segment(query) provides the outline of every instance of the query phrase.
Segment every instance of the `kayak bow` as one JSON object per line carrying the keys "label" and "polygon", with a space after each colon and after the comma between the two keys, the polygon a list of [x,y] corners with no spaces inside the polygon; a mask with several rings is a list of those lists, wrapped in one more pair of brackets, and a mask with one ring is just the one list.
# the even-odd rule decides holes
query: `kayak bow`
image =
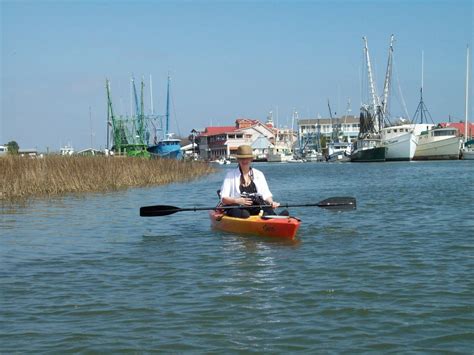
{"label": "kayak bow", "polygon": [[259,236],[266,237],[290,239],[290,240],[294,239],[301,223],[299,219],[288,216],[266,216],[262,217],[257,215],[251,216],[248,218],[237,218],[228,216],[219,211],[214,210],[209,212],[212,227],[222,231],[243,234],[251,234]]}

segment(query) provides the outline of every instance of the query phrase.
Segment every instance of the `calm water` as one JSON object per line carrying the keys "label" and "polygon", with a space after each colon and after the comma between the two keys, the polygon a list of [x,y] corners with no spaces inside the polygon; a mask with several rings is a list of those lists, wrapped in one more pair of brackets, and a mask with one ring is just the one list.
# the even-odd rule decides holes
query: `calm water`
{"label": "calm water", "polygon": [[138,209],[142,205],[167,204],[182,207],[215,206],[216,194],[228,166],[215,174],[195,182],[102,195],[91,195],[36,202],[26,207],[0,209],[0,353],[25,352],[104,351],[226,352],[285,352],[301,350],[307,352],[439,352],[472,353],[474,346],[474,226],[473,209],[474,163],[467,161],[358,164],[257,164],[264,171],[277,201],[292,203],[311,203],[333,196],[355,196],[358,202],[357,211],[338,213],[316,208],[295,208],[289,211],[303,220],[298,243],[284,243],[211,231],[206,212],[184,212],[165,217],[139,218]]}

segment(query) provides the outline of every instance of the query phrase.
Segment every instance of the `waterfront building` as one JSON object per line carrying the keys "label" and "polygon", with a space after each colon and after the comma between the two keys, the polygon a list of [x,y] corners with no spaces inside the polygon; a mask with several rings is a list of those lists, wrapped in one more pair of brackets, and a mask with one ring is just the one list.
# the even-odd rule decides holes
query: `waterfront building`
{"label": "waterfront building", "polygon": [[[258,140],[260,140],[254,149],[256,154],[269,149],[273,143],[275,138],[275,130],[271,124],[262,124],[259,120],[244,118],[238,118],[235,122],[235,126],[214,126],[206,127],[203,131],[198,134],[199,142],[199,154],[202,159],[209,160],[215,160],[223,158],[229,158],[234,155],[238,147],[244,144],[251,145]],[[268,142],[268,147],[261,147],[264,142]]]}
{"label": "waterfront building", "polygon": [[319,140],[324,136],[328,142],[333,136],[334,132],[338,132],[339,138],[341,140],[349,142],[358,138],[359,130],[359,118],[351,115],[346,115],[338,118],[339,119],[323,118],[312,118],[300,119],[297,121],[298,131],[298,136],[301,141],[311,145],[315,145],[319,144]]}

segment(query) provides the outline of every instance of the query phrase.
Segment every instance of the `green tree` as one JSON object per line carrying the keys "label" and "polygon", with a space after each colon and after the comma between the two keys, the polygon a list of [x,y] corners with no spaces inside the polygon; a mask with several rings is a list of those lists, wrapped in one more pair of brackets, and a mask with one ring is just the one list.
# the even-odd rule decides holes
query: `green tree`
{"label": "green tree", "polygon": [[327,146],[327,137],[323,135],[321,135],[320,144],[321,144],[321,148],[326,148]]}
{"label": "green tree", "polygon": [[8,153],[11,154],[18,154],[19,148],[19,146],[17,142],[15,141],[11,141],[6,144],[6,145],[8,148]]}

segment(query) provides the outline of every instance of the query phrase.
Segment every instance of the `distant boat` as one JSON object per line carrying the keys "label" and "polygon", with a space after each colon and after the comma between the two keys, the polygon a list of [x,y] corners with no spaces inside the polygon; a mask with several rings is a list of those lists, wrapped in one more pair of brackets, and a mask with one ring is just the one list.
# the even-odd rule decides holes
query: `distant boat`
{"label": "distant boat", "polygon": [[354,143],[353,148],[351,155],[351,162],[383,162],[386,160],[386,156],[387,148],[381,146],[381,140],[376,138],[367,138],[358,140]]}
{"label": "distant boat", "polygon": [[[446,127],[422,124],[415,124],[415,132],[419,132],[418,139],[418,143],[413,160],[454,160],[459,159],[461,148],[462,139],[459,137],[458,128]],[[425,126],[427,129],[420,132]]]}
{"label": "distant boat", "polygon": [[150,146],[146,149],[151,155],[151,156],[155,158],[159,157],[162,158],[181,159],[183,155],[182,156],[181,144],[181,140],[177,138],[172,138],[173,134],[168,132],[167,138],[160,141],[156,145]]}
{"label": "distant boat", "polygon": [[470,140],[465,142],[461,153],[462,155],[462,159],[467,160],[474,160],[474,139],[472,139]]}
{"label": "distant boat", "polygon": [[[420,91],[420,100],[412,122],[414,132],[418,139],[418,143],[413,160],[454,160],[459,159],[461,147],[461,140],[458,129],[454,127],[443,127],[439,124],[435,125],[425,104],[423,98],[423,55],[422,58],[422,81]],[[429,117],[432,123],[427,123]]]}
{"label": "distant boat", "polygon": [[379,112],[377,106],[369,105],[365,105],[361,107],[360,122],[360,129],[358,138],[352,145],[352,149],[350,157],[351,162],[384,162],[386,159],[387,147],[383,146],[378,129],[380,126],[379,118],[380,120],[379,113],[373,114],[374,111]]}
{"label": "distant boat", "polygon": [[270,162],[287,162],[290,160],[294,160],[293,154],[288,150],[281,151],[277,151],[279,150],[275,148],[270,148],[268,153],[267,154],[267,161]]}
{"label": "distant boat", "polygon": [[157,144],[153,145],[147,147],[147,151],[150,153],[152,158],[160,158],[181,159],[183,155],[181,148],[181,141],[177,138],[173,138],[173,134],[169,132],[169,112],[170,90],[170,78],[168,75],[167,92],[166,117],[166,124],[162,140],[160,140]]}
{"label": "distant boat", "polygon": [[387,147],[386,160],[389,161],[409,161],[413,159],[418,143],[418,138],[414,131],[414,126],[409,124],[402,124],[393,126],[385,127],[381,130],[381,136],[382,146]]}
{"label": "distant boat", "polygon": [[333,122],[334,118],[333,118],[329,100],[328,98],[328,106],[332,129],[331,141],[327,145],[328,155],[324,158],[328,162],[349,162],[352,148],[352,144],[349,142],[344,142],[340,140],[339,134],[339,130],[340,126],[339,119],[336,119],[336,123],[334,125]]}
{"label": "distant boat", "polygon": [[74,148],[69,144],[68,144],[63,147],[60,148],[60,155],[63,156],[69,156],[74,154]]}
{"label": "distant boat", "polygon": [[[371,103],[362,105],[359,119],[360,121],[360,126],[358,138],[353,145],[351,155],[351,162],[384,162],[386,158],[387,147],[382,146],[380,131],[383,126],[383,118],[386,100],[384,99],[381,104],[376,92],[373,78],[367,41],[366,37],[363,38],[365,44],[364,51],[370,88]],[[393,36],[391,36],[390,51],[392,48]],[[387,74],[391,67],[387,66]],[[383,91],[388,94],[388,89]],[[387,81],[385,85],[387,88]]]}
{"label": "distant boat", "polygon": [[324,157],[323,154],[314,149],[309,149],[311,150],[306,150],[302,156],[302,159],[307,162],[319,162],[324,161]]}
{"label": "distant boat", "polygon": [[338,141],[340,142],[330,142],[328,145],[328,156],[326,157],[326,161],[329,162],[348,162],[352,159],[350,158],[352,147],[352,143],[348,142],[342,142]]}
{"label": "distant boat", "polygon": [[222,158],[218,160],[217,159],[217,163],[220,165],[226,165],[231,164],[231,161],[227,159],[223,158]]}

